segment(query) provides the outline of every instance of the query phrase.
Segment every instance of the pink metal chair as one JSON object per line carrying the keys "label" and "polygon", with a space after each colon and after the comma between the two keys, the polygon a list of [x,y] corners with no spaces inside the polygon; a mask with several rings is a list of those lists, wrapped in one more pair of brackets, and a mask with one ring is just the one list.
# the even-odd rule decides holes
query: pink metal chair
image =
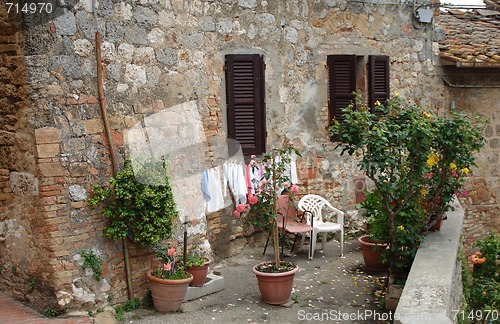
{"label": "pink metal chair", "polygon": [[[322,248],[324,251],[328,232],[340,232],[340,250],[341,258],[343,254],[344,218],[344,212],[334,207],[324,198],[318,195],[309,194],[302,197],[299,202],[298,205],[299,210],[303,212],[311,212],[306,215],[308,225],[312,226],[312,230],[309,259],[313,258],[318,233],[323,233],[322,238]],[[337,222],[327,221],[323,218],[322,211],[324,207],[334,212],[337,216]],[[305,235],[302,238],[302,247],[305,240]]]}
{"label": "pink metal chair", "polygon": [[[290,251],[293,252],[299,234],[301,234],[304,240],[306,235],[312,231],[312,226],[306,223],[303,215],[301,218],[297,215],[297,211],[291,200],[290,200],[288,195],[279,195],[277,199],[277,210],[278,214],[277,217],[278,225],[282,231],[293,234],[295,235],[294,242]],[[265,254],[269,241],[269,236],[268,236],[264,250],[264,254]],[[283,243],[282,245],[282,254],[283,252]]]}

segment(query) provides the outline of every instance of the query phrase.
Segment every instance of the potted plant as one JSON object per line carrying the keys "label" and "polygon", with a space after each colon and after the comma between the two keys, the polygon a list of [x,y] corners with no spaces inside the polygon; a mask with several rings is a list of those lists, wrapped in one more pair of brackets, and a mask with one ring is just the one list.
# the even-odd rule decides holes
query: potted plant
{"label": "potted plant", "polygon": [[[165,172],[166,166],[164,161],[153,161],[149,160],[132,162],[130,159],[126,159],[122,170],[112,176],[109,181],[109,188],[104,188],[99,185],[93,185],[93,194],[88,203],[92,206],[104,204],[103,213],[107,223],[103,231],[104,236],[114,240],[122,240],[126,246],[125,240],[129,239],[143,247],[152,247],[162,262],[160,267],[147,273],[147,277],[153,290],[153,300],[160,295],[153,286],[157,287],[162,279],[189,278],[182,269],[176,266],[174,250],[162,248],[160,244],[172,236],[175,228],[175,224],[178,220],[178,213],[169,180]],[[124,254],[129,290],[131,290],[131,277],[127,253]],[[164,311],[169,308],[158,306],[157,311]],[[175,305],[170,308],[177,309],[179,305]]]}
{"label": "potted plant", "polygon": [[204,285],[207,275],[208,275],[210,262],[209,258],[207,257],[203,246],[198,245],[191,248],[185,259],[185,270],[193,275],[193,280],[189,285],[199,287]]}
{"label": "potted plant", "polygon": [[187,291],[188,286],[193,280],[193,275],[185,270],[183,265],[176,262],[176,252],[174,247],[170,247],[159,245],[153,248],[160,262],[159,265],[148,271],[146,275],[148,280],[155,310],[159,312],[166,312],[177,311],[181,307]]}
{"label": "potted plant", "polygon": [[366,197],[364,202],[360,204],[364,214],[367,218],[367,234],[361,236],[358,239],[362,249],[362,253],[366,269],[370,271],[384,271],[388,270],[389,264],[386,255],[382,254],[388,249],[390,239],[389,235],[388,218],[383,208],[381,198],[377,190],[366,193]]}
{"label": "potted plant", "polygon": [[269,229],[273,239],[274,260],[261,263],[253,267],[252,271],[256,276],[263,301],[268,304],[279,305],[286,303],[290,298],[295,274],[298,270],[298,266],[292,262],[281,260],[279,241],[278,207],[277,200],[279,194],[286,190],[293,194],[297,192],[298,188],[296,184],[291,184],[290,165],[292,155],[301,156],[291,140],[283,148],[274,150],[270,153],[264,154],[260,160],[252,155],[251,168],[261,168],[262,176],[254,181],[256,189],[255,194],[248,197],[248,205],[237,205],[233,215],[244,218],[245,223],[250,224],[256,228]]}
{"label": "potted plant", "polygon": [[[396,280],[404,280],[408,273],[419,245],[433,216],[430,211],[444,211],[458,188],[452,184],[457,183],[456,169],[465,175],[474,163],[474,152],[479,150],[483,143],[482,131],[483,121],[476,118],[476,122],[471,122],[469,116],[458,114],[452,114],[452,118],[433,116],[422,108],[418,102],[416,104],[406,103],[397,92],[383,105],[379,102],[375,103],[375,114],[364,104],[358,95],[355,102],[345,109],[345,120],[342,124],[336,121],[330,128],[330,135],[339,142],[337,147],[342,147],[342,154],[346,153],[357,156],[360,169],[373,183],[375,188],[365,203],[364,207],[369,207],[367,215],[373,224],[379,224],[368,233],[380,240],[385,240],[390,246],[383,252],[389,262],[391,276]],[[433,160],[442,162],[438,166],[444,170],[438,174],[433,168],[437,165]],[[429,181],[429,174],[434,176]]]}

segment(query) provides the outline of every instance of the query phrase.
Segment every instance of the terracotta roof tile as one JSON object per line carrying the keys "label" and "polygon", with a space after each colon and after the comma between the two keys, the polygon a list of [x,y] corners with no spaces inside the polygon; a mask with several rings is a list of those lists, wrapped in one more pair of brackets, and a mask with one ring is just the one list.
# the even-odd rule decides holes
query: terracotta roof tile
{"label": "terracotta roof tile", "polygon": [[463,11],[451,9],[445,12],[441,12],[436,23],[438,28],[444,29],[445,35],[444,39],[439,42],[440,56],[444,59],[456,62],[462,62],[466,63],[481,62],[496,63],[500,62],[500,0],[489,0],[485,2],[489,8],[496,9],[498,6],[498,10],[490,10],[478,9],[470,11]]}

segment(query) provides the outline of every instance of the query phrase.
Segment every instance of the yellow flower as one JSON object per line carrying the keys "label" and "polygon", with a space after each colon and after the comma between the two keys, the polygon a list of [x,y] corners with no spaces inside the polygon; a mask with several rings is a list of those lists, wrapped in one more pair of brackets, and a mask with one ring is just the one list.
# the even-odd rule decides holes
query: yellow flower
{"label": "yellow flower", "polygon": [[429,155],[428,159],[426,163],[426,164],[428,167],[432,167],[436,165],[439,161],[439,157],[434,153],[431,153],[433,154]]}
{"label": "yellow flower", "polygon": [[429,191],[425,189],[421,189],[420,192],[423,196],[426,196],[429,192]]}
{"label": "yellow flower", "polygon": [[376,106],[380,106],[381,104],[378,99],[374,104]]}
{"label": "yellow flower", "polygon": [[401,225],[397,227],[399,230],[403,231],[405,229],[403,225]]}
{"label": "yellow flower", "polygon": [[456,170],[457,168],[456,164],[452,162],[449,166],[451,170]]}
{"label": "yellow flower", "polygon": [[429,118],[433,116],[431,114],[427,112],[423,112],[424,117]]}
{"label": "yellow flower", "polygon": [[397,96],[395,97],[399,96],[399,92],[397,91],[395,91],[394,94],[394,96]]}
{"label": "yellow flower", "polygon": [[467,174],[471,171],[469,169],[465,167],[466,168],[462,168],[462,170],[461,170],[463,174]]}

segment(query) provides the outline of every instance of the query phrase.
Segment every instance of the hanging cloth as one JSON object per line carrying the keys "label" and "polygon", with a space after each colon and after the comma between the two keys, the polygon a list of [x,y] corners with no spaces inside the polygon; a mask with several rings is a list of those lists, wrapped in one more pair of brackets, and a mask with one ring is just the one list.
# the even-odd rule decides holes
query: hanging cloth
{"label": "hanging cloth", "polygon": [[247,193],[247,189],[244,171],[244,166],[240,164],[230,163],[226,163],[223,165],[224,171],[224,185],[226,190],[226,183],[228,184],[230,189],[233,194],[236,204],[245,204],[247,200],[246,197]]}
{"label": "hanging cloth", "polygon": [[208,195],[206,195],[210,198],[206,201],[206,209],[207,213],[215,212],[224,208],[224,200],[222,192],[222,185],[221,180],[220,167],[219,166],[206,170],[206,184],[203,184],[203,179],[205,178],[202,173],[202,189],[205,197],[205,191],[208,187]]}

